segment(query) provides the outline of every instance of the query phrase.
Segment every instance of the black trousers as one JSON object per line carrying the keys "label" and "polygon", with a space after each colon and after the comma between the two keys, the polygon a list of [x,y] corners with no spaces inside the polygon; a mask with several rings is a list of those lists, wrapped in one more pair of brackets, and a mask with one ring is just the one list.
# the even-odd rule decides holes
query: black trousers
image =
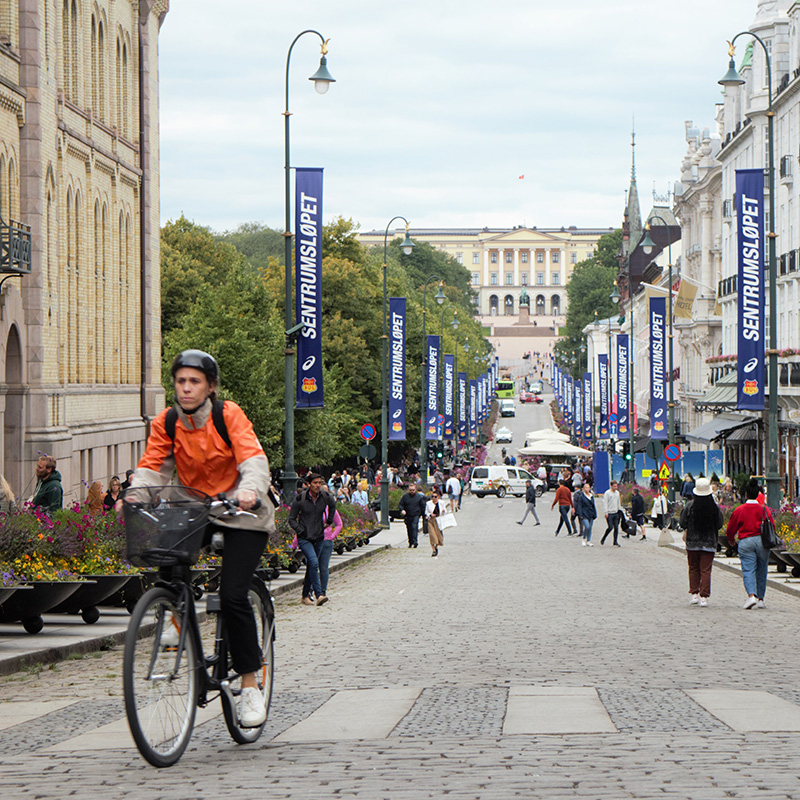
{"label": "black trousers", "polygon": [[410,545],[418,545],[419,515],[411,516],[407,514],[404,518],[405,525],[407,530],[408,541]]}
{"label": "black trousers", "polygon": [[604,541],[613,528],[613,543],[617,545],[618,541],[619,528],[621,520],[621,512],[613,512],[608,514],[607,527],[601,541],[601,545]]}
{"label": "black trousers", "polygon": [[262,667],[262,657],[253,610],[249,602],[248,593],[254,573],[258,566],[268,540],[267,532],[226,528],[218,528],[224,531],[225,538],[220,588],[221,612],[227,629],[229,646],[235,671],[240,674],[256,672]]}

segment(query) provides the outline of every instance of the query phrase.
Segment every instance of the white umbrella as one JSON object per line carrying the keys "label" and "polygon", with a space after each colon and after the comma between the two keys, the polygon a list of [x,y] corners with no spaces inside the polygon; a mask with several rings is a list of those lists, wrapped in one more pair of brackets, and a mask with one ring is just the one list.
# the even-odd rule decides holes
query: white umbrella
{"label": "white umbrella", "polygon": [[519,449],[518,452],[520,455],[529,456],[537,455],[542,456],[572,456],[593,455],[593,451],[584,449],[573,445],[568,442],[562,442],[557,440],[547,439],[543,439],[533,442],[529,442],[527,446]]}
{"label": "white umbrella", "polygon": [[533,440],[552,439],[564,441],[569,441],[569,435],[562,433],[554,429],[542,429],[529,432],[525,435],[528,440]]}

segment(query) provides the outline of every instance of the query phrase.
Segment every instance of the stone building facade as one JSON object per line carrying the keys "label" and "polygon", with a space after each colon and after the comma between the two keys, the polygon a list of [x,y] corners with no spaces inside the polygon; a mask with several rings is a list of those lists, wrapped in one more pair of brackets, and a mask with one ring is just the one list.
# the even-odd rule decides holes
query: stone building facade
{"label": "stone building facade", "polygon": [[160,254],[158,118],[158,32],[168,9],[168,0],[3,0],[0,4],[0,215],[5,226],[16,220],[30,229],[30,272],[1,275],[0,306],[0,468],[20,496],[28,496],[39,453],[55,456],[67,499],[83,498],[88,481],[101,480],[135,465],[143,447],[149,420],[164,405],[160,376]]}

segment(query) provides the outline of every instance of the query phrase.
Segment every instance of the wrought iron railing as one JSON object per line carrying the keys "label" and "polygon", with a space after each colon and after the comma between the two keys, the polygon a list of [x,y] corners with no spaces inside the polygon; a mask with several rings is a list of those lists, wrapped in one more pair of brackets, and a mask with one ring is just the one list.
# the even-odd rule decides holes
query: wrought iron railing
{"label": "wrought iron railing", "polygon": [[31,270],[31,237],[30,226],[14,220],[7,222],[0,217],[0,273],[21,274],[29,274]]}

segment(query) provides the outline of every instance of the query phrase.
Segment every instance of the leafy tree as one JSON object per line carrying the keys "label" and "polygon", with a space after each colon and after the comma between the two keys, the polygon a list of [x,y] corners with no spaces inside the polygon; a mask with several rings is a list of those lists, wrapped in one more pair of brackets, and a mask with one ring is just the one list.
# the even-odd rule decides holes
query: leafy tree
{"label": "leafy tree", "polygon": [[233,245],[239,252],[246,256],[251,265],[256,269],[265,269],[269,267],[270,259],[275,259],[282,264],[284,259],[284,239],[283,232],[268,227],[260,223],[244,223],[234,230],[217,236],[217,240]]}

